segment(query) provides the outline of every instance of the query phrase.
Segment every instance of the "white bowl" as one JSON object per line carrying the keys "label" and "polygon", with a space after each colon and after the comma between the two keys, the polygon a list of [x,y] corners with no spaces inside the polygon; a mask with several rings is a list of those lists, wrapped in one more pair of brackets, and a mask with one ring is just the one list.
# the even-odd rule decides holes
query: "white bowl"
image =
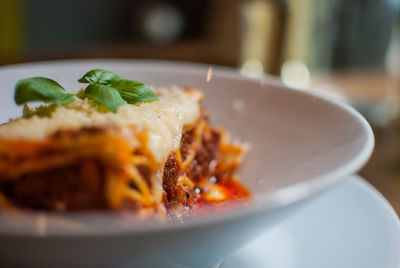
{"label": "white bowl", "polygon": [[208,65],[153,61],[109,60],[70,60],[16,65],[0,68],[1,93],[0,106],[0,123],[21,114],[21,108],[13,104],[12,96],[16,81],[24,77],[41,76],[53,78],[70,90],[81,87],[75,80],[91,68],[105,68],[124,77],[137,80],[156,86],[174,85],[196,87],[204,90],[206,97],[205,105],[210,112],[213,123],[228,128],[234,136],[251,144],[251,149],[240,171],[241,181],[251,189],[255,202],[226,212],[213,213],[190,219],[183,223],[142,223],[132,219],[119,217],[106,213],[98,215],[60,215],[37,213],[0,213],[0,263],[9,266],[33,266],[66,267],[89,266],[114,267],[205,267],[214,263],[263,232],[300,207],[313,196],[360,169],[370,157],[374,142],[371,128],[363,117],[348,105],[307,92],[288,88],[275,78],[265,77],[261,80],[250,79],[239,74],[237,70],[218,67],[213,68],[210,81]]}

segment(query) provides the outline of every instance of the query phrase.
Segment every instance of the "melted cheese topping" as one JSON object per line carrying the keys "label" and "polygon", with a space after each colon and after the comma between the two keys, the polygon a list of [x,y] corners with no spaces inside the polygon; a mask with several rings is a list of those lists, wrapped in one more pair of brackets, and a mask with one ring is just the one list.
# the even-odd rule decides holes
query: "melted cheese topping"
{"label": "melted cheese topping", "polygon": [[43,139],[59,130],[78,130],[83,127],[121,126],[134,125],[142,128],[146,131],[149,138],[147,145],[152,152],[157,161],[164,162],[170,153],[174,152],[179,148],[182,135],[183,128],[192,126],[199,117],[200,111],[199,103],[203,95],[198,91],[185,91],[175,87],[165,89],[160,89],[155,91],[160,100],[154,102],[137,105],[124,105],[119,108],[117,113],[107,112],[100,112],[92,105],[88,99],[80,99],[76,98],[75,102],[65,105],[59,105],[51,112],[50,117],[39,117],[37,114],[29,118],[20,118],[0,126],[0,137],[8,139],[15,139],[38,140]]}

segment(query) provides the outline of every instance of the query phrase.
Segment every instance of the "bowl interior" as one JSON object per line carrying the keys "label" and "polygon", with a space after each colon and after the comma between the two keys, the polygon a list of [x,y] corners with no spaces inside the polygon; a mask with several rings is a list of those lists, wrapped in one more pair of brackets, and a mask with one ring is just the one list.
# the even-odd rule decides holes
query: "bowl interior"
{"label": "bowl interior", "polygon": [[277,80],[267,77],[261,80],[250,79],[239,75],[236,71],[220,68],[213,68],[211,79],[207,82],[209,66],[147,61],[72,61],[31,64],[7,67],[0,70],[0,79],[2,83],[0,105],[0,123],[5,122],[11,117],[20,116],[22,108],[15,105],[12,100],[14,85],[18,79],[35,76],[43,76],[53,78],[69,90],[78,89],[81,85],[75,81],[90,68],[103,68],[115,72],[123,77],[138,80],[154,86],[165,86],[174,85],[200,88],[204,90],[206,98],[204,104],[208,108],[213,124],[227,128],[235,138],[249,143],[250,150],[239,174],[244,184],[249,187],[256,199],[264,197],[288,186],[298,185],[310,192],[313,186],[318,185],[323,189],[323,184],[357,171],[365,162],[370,155],[373,145],[372,133],[366,121],[354,110],[343,104],[333,102],[309,93],[287,88]]}

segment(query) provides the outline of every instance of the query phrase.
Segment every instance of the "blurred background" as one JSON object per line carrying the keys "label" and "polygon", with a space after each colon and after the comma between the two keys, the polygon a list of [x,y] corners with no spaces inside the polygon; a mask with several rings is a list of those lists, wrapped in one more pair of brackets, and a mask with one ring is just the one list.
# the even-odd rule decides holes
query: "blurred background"
{"label": "blurred background", "polygon": [[239,68],[243,74],[259,78],[265,73],[281,77],[284,83],[302,90],[315,90],[350,103],[370,121],[376,136],[376,148],[370,163],[361,171],[361,175],[369,181],[386,196],[400,215],[400,0],[182,0],[25,0],[0,0],[0,65],[34,61],[73,58],[145,58],[200,62],[212,65],[221,65]]}

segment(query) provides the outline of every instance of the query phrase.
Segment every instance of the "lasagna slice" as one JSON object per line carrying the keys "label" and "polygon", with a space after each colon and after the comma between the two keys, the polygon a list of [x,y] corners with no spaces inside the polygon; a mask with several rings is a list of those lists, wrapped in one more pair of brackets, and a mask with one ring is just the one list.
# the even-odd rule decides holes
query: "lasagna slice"
{"label": "lasagna slice", "polygon": [[89,99],[76,98],[72,103],[44,105],[37,108],[24,107],[24,116],[0,126],[0,206],[4,208],[20,208],[49,211],[128,210],[145,216],[155,214],[168,215],[179,215],[196,208],[203,204],[214,204],[226,201],[245,199],[249,197],[249,191],[240,184],[235,175],[235,170],[241,162],[245,149],[243,145],[232,143],[226,131],[210,126],[207,114],[201,103],[203,96],[201,91],[194,89],[180,89],[172,87],[155,91],[160,101],[145,103],[138,105],[125,104],[115,113],[102,109]]}

